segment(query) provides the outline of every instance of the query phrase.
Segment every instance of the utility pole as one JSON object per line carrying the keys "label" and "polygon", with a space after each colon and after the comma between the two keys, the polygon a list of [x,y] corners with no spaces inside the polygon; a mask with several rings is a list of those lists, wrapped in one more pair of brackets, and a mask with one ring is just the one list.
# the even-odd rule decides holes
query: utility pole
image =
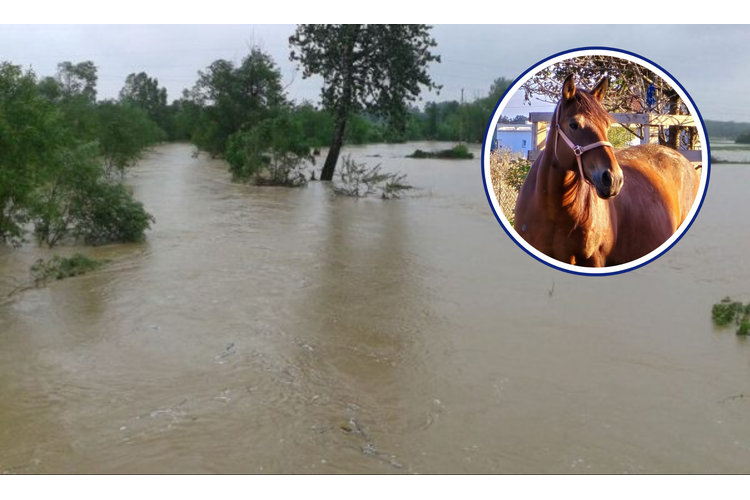
{"label": "utility pole", "polygon": [[463,139],[464,119],[464,88],[461,88],[460,114],[460,123],[459,140],[459,144],[462,144]]}

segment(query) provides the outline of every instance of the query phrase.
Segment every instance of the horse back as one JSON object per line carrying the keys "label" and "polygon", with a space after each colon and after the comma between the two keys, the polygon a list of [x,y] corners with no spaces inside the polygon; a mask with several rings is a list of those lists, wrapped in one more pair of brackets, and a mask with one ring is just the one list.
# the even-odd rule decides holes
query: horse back
{"label": "horse back", "polygon": [[656,145],[643,145],[616,151],[616,157],[624,174],[624,185],[619,195],[612,199],[616,214],[617,241],[611,260],[622,262],[631,261],[649,253],[667,240],[685,220],[696,198],[701,177],[690,162],[680,153],[667,147]]}
{"label": "horse back", "polygon": [[653,144],[648,144],[620,150],[615,154],[621,167],[625,165],[631,172],[638,171],[649,180],[655,191],[660,193],[669,200],[671,210],[676,216],[678,226],[684,221],[691,209],[698,192],[700,181],[700,176],[693,165],[679,152],[667,147]]}

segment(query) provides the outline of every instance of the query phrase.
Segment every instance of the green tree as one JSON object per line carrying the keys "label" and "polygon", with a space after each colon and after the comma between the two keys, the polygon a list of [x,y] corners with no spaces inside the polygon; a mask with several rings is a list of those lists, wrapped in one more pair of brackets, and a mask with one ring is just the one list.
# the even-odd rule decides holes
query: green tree
{"label": "green tree", "polygon": [[23,224],[27,221],[28,207],[32,204],[35,187],[47,177],[47,171],[56,164],[60,147],[64,140],[62,116],[58,109],[40,94],[34,74],[30,71],[24,72],[21,67],[5,62],[0,64],[0,241],[19,241],[23,234]]}
{"label": "green tree", "polygon": [[[98,107],[85,93],[86,85],[77,86],[74,92],[64,92],[59,80],[46,78],[37,83],[34,73],[4,62],[0,66],[0,241],[21,242],[28,222],[33,225],[38,240],[52,246],[65,239],[81,239],[90,243],[138,240],[153,220],[123,185],[109,179],[103,161],[107,156],[107,150],[99,147],[107,144],[108,133],[116,129],[119,135],[114,141],[121,148],[131,134],[137,136],[142,149],[149,128],[158,130],[142,111],[131,109],[124,114],[138,119],[122,119],[121,106],[113,103],[104,103]],[[86,114],[86,128],[71,119],[75,110]],[[118,110],[110,114],[114,106]]]}
{"label": "green tree", "polygon": [[241,65],[237,68],[231,61],[217,60],[204,71],[200,71],[198,81],[190,93],[190,99],[200,107],[201,113],[193,134],[193,139],[197,146],[215,156],[223,155],[226,149],[228,137],[241,129],[244,125],[257,123],[273,115],[275,110],[286,103],[281,81],[281,75],[272,58],[258,48],[253,48],[248,56],[244,58]]}
{"label": "green tree", "polygon": [[67,61],[58,64],[58,72],[56,78],[57,90],[49,78],[44,78],[40,84],[40,89],[43,95],[59,106],[65,117],[67,127],[75,138],[86,142],[96,139],[96,123],[97,68],[92,61],[87,61],[75,64]]}
{"label": "green tree", "polygon": [[352,114],[364,111],[388,118],[395,129],[404,130],[408,113],[408,104],[416,100],[422,87],[429,89],[439,89],[426,70],[431,62],[440,62],[440,58],[431,52],[437,43],[430,35],[430,27],[425,25],[299,25],[289,41],[292,48],[290,59],[298,62],[303,69],[303,78],[319,74],[323,79],[322,102],[334,117],[334,131],[328,155],[321,176],[321,180],[332,180],[345,135],[347,123]]}
{"label": "green tree", "polygon": [[184,90],[182,98],[174,101],[170,106],[171,125],[172,127],[170,135],[170,139],[175,140],[192,140],[197,129],[197,126],[201,117],[201,107],[191,99],[187,90]]}
{"label": "green tree", "polygon": [[58,73],[57,78],[60,85],[62,94],[67,98],[81,96],[91,103],[96,102],[96,98],[97,92],[96,87],[98,78],[96,65],[91,61],[86,61],[75,64],[66,61],[58,64]]}
{"label": "green tree", "polygon": [[96,112],[98,121],[96,129],[96,137],[105,166],[108,172],[119,172],[121,176],[127,167],[132,166],[140,157],[141,152],[148,147],[164,138],[164,133],[148,116],[144,110],[111,101],[103,101],[97,108]]}
{"label": "green tree", "polygon": [[288,111],[282,111],[277,116],[265,120],[248,130],[235,133],[229,138],[226,157],[235,178],[242,179],[254,178],[255,183],[290,186],[300,186],[307,183],[304,173],[305,161],[314,161],[311,152],[311,147],[304,134],[301,122]]}
{"label": "green tree", "polygon": [[305,102],[295,107],[292,112],[294,119],[300,123],[304,136],[311,146],[316,147],[321,147],[327,145],[333,132],[333,120],[330,114],[324,110],[316,109],[310,102]]}
{"label": "green tree", "polygon": [[81,204],[91,190],[91,186],[99,181],[103,173],[96,142],[69,148],[61,148],[54,160],[54,167],[49,169],[43,181],[36,186],[34,196],[29,205],[29,214],[34,227],[34,232],[39,242],[43,242],[52,247],[69,235],[74,228],[78,217]]}
{"label": "green tree", "polygon": [[170,122],[170,115],[167,103],[167,90],[163,87],[159,87],[158,79],[149,77],[144,71],[139,73],[132,73],[126,77],[126,81],[124,86],[119,93],[119,98],[120,102],[145,111],[149,118],[166,132],[170,132],[172,128]]}
{"label": "green tree", "polygon": [[40,94],[50,102],[59,103],[62,98],[62,88],[58,80],[53,77],[48,76],[41,79],[38,84]]}
{"label": "green tree", "polygon": [[489,94],[486,99],[490,112],[494,110],[495,107],[509,87],[510,87],[513,82],[503,77],[498,77],[491,85]]}

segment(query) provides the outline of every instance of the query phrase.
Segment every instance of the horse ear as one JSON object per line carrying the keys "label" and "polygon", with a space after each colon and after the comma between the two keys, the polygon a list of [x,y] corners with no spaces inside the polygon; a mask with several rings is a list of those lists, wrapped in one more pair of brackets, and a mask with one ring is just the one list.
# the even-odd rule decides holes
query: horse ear
{"label": "horse ear", "polygon": [[570,74],[565,80],[563,84],[562,92],[562,96],[565,101],[569,101],[574,97],[576,92],[576,88],[573,74]]}
{"label": "horse ear", "polygon": [[591,92],[591,94],[597,101],[602,102],[607,90],[609,85],[609,81],[608,77],[603,77],[600,81],[596,86]]}

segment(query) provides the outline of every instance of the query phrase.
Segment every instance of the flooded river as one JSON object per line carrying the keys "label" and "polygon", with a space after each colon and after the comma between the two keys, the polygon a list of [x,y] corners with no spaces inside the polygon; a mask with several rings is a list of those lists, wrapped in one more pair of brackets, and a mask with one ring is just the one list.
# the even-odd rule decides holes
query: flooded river
{"label": "flooded river", "polygon": [[[706,203],[690,231],[667,255],[632,273],[604,278],[568,275],[542,265],[525,254],[504,233],[490,211],[481,182],[479,161],[410,160],[402,157],[423,144],[349,148],[356,158],[406,173],[417,189],[401,200],[333,198],[320,182],[301,190],[232,184],[223,162],[191,157],[191,146],[178,144],[159,147],[134,168],[128,182],[157,221],[144,244],[85,249],[90,255],[112,261],[99,271],[0,300],[0,473],[349,473],[620,473],[661,472],[750,473],[750,346],[730,330],[715,330],[710,321],[711,305],[727,295],[750,301],[750,207],[747,196],[750,166],[714,166]],[[27,277],[29,264],[48,253],[30,245],[16,250],[0,247],[0,293],[4,296]]]}

